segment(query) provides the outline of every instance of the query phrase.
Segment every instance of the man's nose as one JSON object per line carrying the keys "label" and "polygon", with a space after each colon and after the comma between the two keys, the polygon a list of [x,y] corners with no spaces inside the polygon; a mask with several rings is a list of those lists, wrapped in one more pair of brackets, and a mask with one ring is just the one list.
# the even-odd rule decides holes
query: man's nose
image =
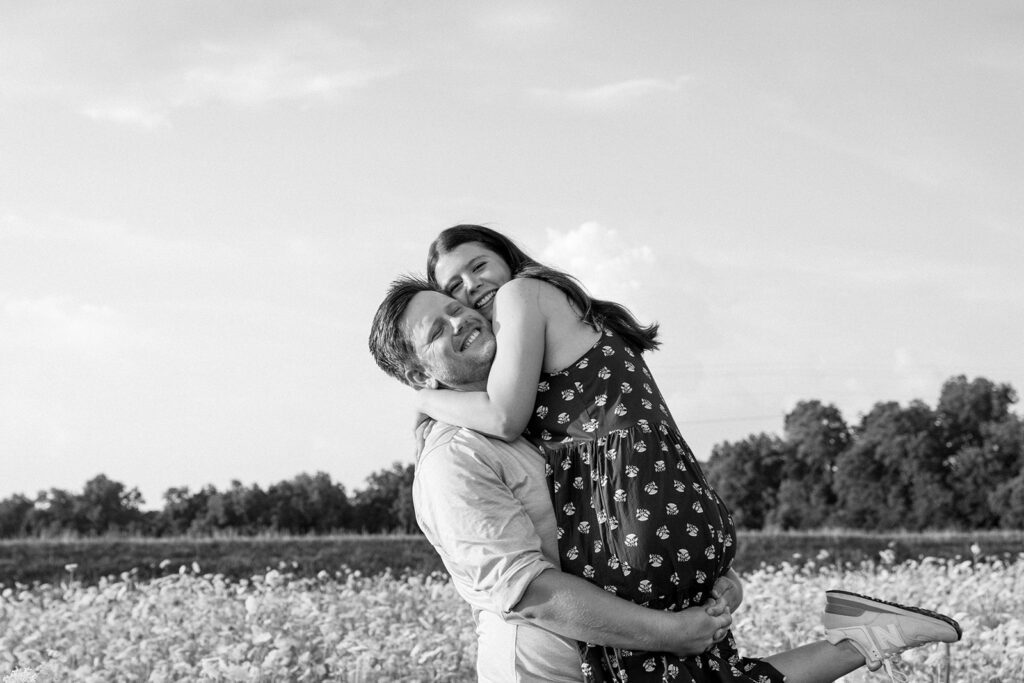
{"label": "man's nose", "polygon": [[455,314],[450,317],[450,323],[452,326],[454,334],[458,334],[467,321],[466,313],[466,309],[462,309],[459,313]]}

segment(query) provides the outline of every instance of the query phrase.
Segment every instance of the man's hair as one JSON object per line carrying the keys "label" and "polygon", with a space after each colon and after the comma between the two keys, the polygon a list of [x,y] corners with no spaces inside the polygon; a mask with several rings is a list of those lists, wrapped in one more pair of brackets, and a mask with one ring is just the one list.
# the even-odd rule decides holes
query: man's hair
{"label": "man's hair", "polygon": [[437,288],[421,277],[406,275],[394,280],[389,287],[385,297],[374,317],[369,338],[369,349],[379,367],[386,373],[404,383],[411,386],[406,376],[407,370],[422,370],[422,366],[410,340],[406,336],[402,328],[402,319],[412,299],[419,293],[437,291]]}

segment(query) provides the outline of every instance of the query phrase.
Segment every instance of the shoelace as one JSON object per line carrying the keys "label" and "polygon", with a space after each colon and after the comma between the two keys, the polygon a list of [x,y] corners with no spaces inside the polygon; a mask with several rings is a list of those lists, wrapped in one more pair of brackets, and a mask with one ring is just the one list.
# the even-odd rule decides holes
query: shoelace
{"label": "shoelace", "polygon": [[[909,683],[909,676],[900,671],[893,666],[893,660],[902,661],[899,654],[909,648],[902,648],[887,655],[882,660],[882,666],[890,679],[891,683]],[[946,656],[945,667],[945,682],[949,683],[951,671],[951,649],[949,643],[944,643]]]}
{"label": "shoelace", "polygon": [[892,662],[892,657],[887,657],[882,660],[882,665],[887,675],[889,676],[891,683],[909,683],[909,677],[897,669],[894,668]]}

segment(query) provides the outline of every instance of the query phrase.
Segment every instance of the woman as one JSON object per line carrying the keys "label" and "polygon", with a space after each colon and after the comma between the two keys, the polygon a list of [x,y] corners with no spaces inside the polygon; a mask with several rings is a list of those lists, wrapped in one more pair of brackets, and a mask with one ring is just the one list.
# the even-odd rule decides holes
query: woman
{"label": "woman", "polygon": [[[708,484],[697,461],[678,430],[640,353],[657,349],[657,325],[643,326],[620,304],[592,299],[572,277],[535,262],[502,234],[481,226],[464,225],[446,229],[429,248],[428,278],[443,291],[491,319],[498,347],[485,392],[419,391],[419,408],[431,417],[508,440],[523,434],[547,455],[550,490],[558,522],[561,567],[636,603],[656,609],[679,610],[707,602],[718,579],[729,575],[736,548],[733,522],[725,505]],[[823,642],[761,660],[740,658],[730,632],[704,654],[683,658],[662,653],[627,652],[581,644],[583,670],[586,680],[643,681],[741,681],[830,680],[865,663],[856,647],[838,648]]]}

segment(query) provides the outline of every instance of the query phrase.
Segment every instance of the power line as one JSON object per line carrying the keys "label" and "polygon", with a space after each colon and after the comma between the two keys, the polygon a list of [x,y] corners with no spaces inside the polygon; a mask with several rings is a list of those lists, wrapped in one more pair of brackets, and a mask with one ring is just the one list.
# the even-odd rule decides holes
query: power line
{"label": "power line", "polygon": [[718,418],[712,418],[692,420],[681,419],[678,423],[686,425],[731,422],[739,422],[759,420],[778,419],[784,419],[785,415],[780,413],[769,415],[747,416],[738,417]]}

